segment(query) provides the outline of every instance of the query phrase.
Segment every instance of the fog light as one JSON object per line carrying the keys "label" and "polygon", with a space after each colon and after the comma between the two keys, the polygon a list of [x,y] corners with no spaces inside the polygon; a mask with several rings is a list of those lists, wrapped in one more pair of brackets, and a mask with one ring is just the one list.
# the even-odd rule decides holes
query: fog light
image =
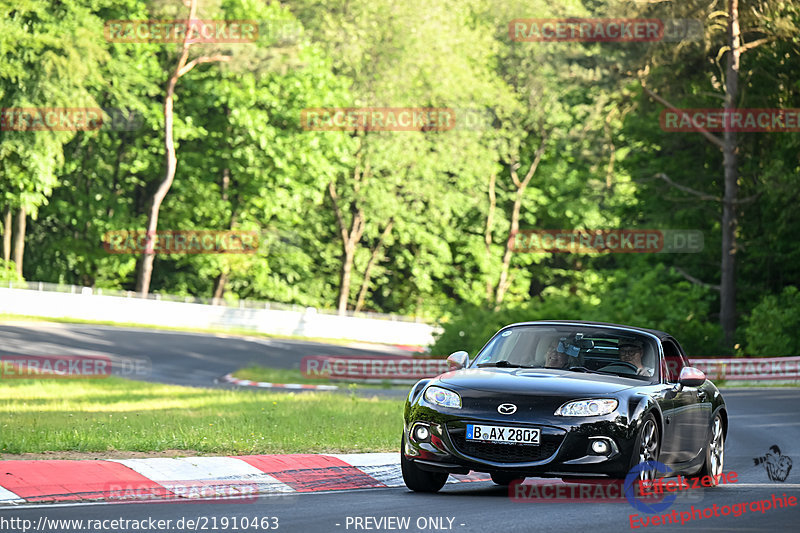
{"label": "fog light", "polygon": [[413,434],[415,440],[420,442],[425,441],[429,438],[430,434],[429,430],[426,426],[422,425],[417,425],[414,429]]}
{"label": "fog light", "polygon": [[601,455],[605,455],[609,450],[609,445],[605,441],[601,440],[594,440],[591,445],[591,448],[594,453]]}

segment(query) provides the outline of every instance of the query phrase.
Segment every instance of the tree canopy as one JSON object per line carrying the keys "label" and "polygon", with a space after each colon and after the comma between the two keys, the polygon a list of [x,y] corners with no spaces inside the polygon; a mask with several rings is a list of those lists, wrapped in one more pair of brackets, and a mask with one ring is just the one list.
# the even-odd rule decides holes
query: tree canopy
{"label": "tree canopy", "polygon": [[[782,325],[799,306],[800,250],[793,233],[800,228],[795,202],[800,194],[800,135],[795,131],[668,131],[661,118],[669,109],[800,109],[800,6],[794,1],[743,0],[636,3],[618,0],[448,0],[393,2],[386,0],[196,0],[197,20],[253,21],[258,36],[247,42],[191,42],[185,64],[201,57],[168,88],[188,42],[108,39],[109,21],[186,20],[191,10],[180,0],[0,0],[0,104],[4,114],[0,142],[0,220],[4,238],[0,277],[134,290],[147,263],[140,254],[109,254],[102,244],[107,231],[147,228],[174,149],[174,174],[157,212],[158,230],[254,230],[261,236],[258,252],[250,255],[155,254],[146,286],[149,291],[233,300],[254,299],[334,309],[406,314],[445,325],[435,351],[474,349],[505,321],[541,318],[593,319],[666,329],[683,341],[691,354],[796,355],[797,343]],[[703,250],[693,253],[517,253],[508,244],[515,231],[552,230],[691,230],[703,234]],[[650,41],[518,40],[508,31],[511,20],[569,19],[656,19],[665,21],[665,36]],[[447,130],[377,131],[348,127],[321,132],[304,126],[304,109],[451,109],[457,126]],[[103,109],[103,127],[21,131],[8,125],[9,109],[76,108]]]}

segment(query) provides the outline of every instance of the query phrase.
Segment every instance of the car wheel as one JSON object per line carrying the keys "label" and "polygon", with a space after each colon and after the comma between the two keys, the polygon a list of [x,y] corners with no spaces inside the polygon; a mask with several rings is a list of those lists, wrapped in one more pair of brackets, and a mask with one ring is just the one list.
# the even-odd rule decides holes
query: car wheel
{"label": "car wheel", "polygon": [[718,412],[713,419],[708,443],[705,450],[705,460],[703,465],[699,472],[692,477],[698,477],[709,476],[713,487],[718,484],[718,478],[714,477],[722,474],[724,465],[724,431],[721,416]]}
{"label": "car wheel", "polygon": [[[649,461],[658,461],[660,450],[660,439],[658,427],[652,414],[648,413],[642,421],[642,426],[637,436],[630,464],[629,471],[637,465]],[[643,469],[639,473],[639,481],[646,483],[651,483],[657,476],[657,468],[649,469]]]}
{"label": "car wheel", "polygon": [[401,471],[405,485],[412,491],[432,493],[438,492],[445,484],[448,478],[449,474],[445,472],[441,473],[425,471],[419,468],[410,460],[405,457],[405,443],[403,438],[401,442]]}
{"label": "car wheel", "polygon": [[517,475],[505,473],[490,473],[491,479],[495,484],[502,486],[506,486],[510,485],[516,481],[521,482],[525,480],[525,477],[521,477]]}

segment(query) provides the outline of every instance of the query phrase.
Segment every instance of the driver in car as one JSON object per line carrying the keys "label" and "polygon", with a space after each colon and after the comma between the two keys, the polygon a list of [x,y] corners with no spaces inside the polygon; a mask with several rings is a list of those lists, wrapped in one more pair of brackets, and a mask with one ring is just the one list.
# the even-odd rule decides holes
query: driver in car
{"label": "driver in car", "polygon": [[637,375],[651,377],[653,374],[653,369],[645,367],[642,362],[643,353],[643,349],[641,345],[628,342],[619,346],[620,361],[634,365],[637,369]]}
{"label": "driver in car", "polygon": [[546,355],[545,368],[566,368],[568,361],[568,356],[566,353],[558,351],[557,349],[559,341],[555,339],[547,350]]}

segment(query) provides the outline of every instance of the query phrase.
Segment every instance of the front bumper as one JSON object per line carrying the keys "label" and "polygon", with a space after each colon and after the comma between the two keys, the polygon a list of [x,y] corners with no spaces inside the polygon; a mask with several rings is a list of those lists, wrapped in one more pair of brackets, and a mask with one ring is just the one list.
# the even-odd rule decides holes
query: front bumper
{"label": "front bumper", "polygon": [[[580,475],[625,475],[629,469],[636,428],[631,428],[625,418],[616,413],[600,417],[543,417],[526,421],[475,417],[444,413],[418,405],[406,419],[403,454],[423,469],[463,473],[469,471],[490,472],[510,472],[537,477]],[[529,445],[476,442],[466,440],[466,426],[470,423],[541,429],[540,445]],[[418,423],[429,427],[430,436],[423,441],[416,440],[411,431]],[[599,454],[592,451],[592,444],[596,439],[608,443],[608,453]]]}

